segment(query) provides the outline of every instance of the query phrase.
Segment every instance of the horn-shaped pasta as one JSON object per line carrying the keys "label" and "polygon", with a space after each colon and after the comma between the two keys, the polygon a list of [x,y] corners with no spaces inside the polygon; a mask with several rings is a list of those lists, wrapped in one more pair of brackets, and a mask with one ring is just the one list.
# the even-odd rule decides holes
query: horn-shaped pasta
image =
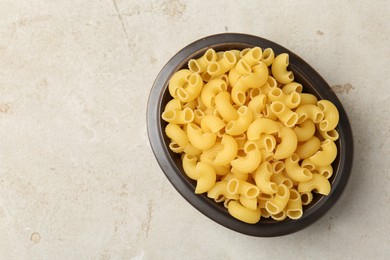
{"label": "horn-shaped pasta", "polygon": [[299,192],[294,189],[291,189],[290,192],[290,197],[286,207],[286,215],[291,219],[298,219],[302,217],[303,213],[301,196]]}
{"label": "horn-shaped pasta", "polygon": [[318,100],[317,97],[312,94],[308,93],[300,93],[301,100],[300,104],[301,106],[305,105],[309,105],[309,104],[313,105],[317,105]]}
{"label": "horn-shaped pasta", "polygon": [[333,141],[329,139],[324,140],[321,145],[321,150],[317,151],[315,154],[310,157],[309,157],[311,162],[316,165],[321,166],[326,166],[331,164],[335,159],[337,155],[337,147]]}
{"label": "horn-shaped pasta", "polygon": [[303,192],[310,192],[314,191],[323,195],[327,195],[330,193],[331,187],[329,182],[328,179],[323,176],[319,174],[313,174],[313,178],[311,180],[307,182],[303,182],[299,183],[298,187],[298,191],[302,193]]}
{"label": "horn-shaped pasta", "polygon": [[243,60],[251,67],[258,63],[261,60],[262,56],[262,49],[259,47],[255,47],[253,48],[252,48],[247,52],[246,53],[242,58],[242,60]]}
{"label": "horn-shaped pasta", "polygon": [[284,93],[280,88],[274,87],[276,88],[271,89],[267,94],[270,101],[279,101],[283,103],[286,107],[290,109],[295,108],[300,104],[300,98],[301,100],[299,93],[295,92],[292,92],[289,94]]}
{"label": "horn-shaped pasta", "polygon": [[237,219],[250,224],[254,224],[260,221],[261,216],[260,211],[259,209],[255,210],[251,210],[241,205],[239,202],[235,201],[230,201],[228,204],[228,211],[231,215]]}
{"label": "horn-shaped pasta", "polygon": [[208,191],[207,196],[210,198],[216,199],[222,195],[224,198],[228,199],[232,199],[237,200],[239,197],[239,193],[231,195],[233,194],[228,193],[227,188],[228,181],[218,181],[220,182],[216,182],[214,186]]}
{"label": "horn-shaped pasta", "polygon": [[268,162],[263,162],[259,167],[253,177],[257,186],[259,187],[262,193],[271,194],[272,194],[276,193],[277,189],[277,184],[272,182],[271,180],[272,170],[271,164]]}
{"label": "horn-shaped pasta", "polygon": [[212,133],[203,133],[203,132],[200,127],[192,123],[191,123],[187,125],[187,131],[188,139],[191,144],[198,149],[202,150],[206,150],[212,147],[214,144],[216,140],[216,135]]}
{"label": "horn-shaped pasta", "polygon": [[236,159],[231,162],[232,167],[243,173],[248,173],[253,171],[260,165],[261,159],[261,154],[259,150],[255,148],[248,148],[248,151],[246,151],[246,156],[244,157],[240,157]]}
{"label": "horn-shaped pasta", "polygon": [[213,115],[208,115],[204,116],[201,122],[201,129],[205,132],[217,133],[218,132],[223,128],[225,127],[225,123],[218,117]]}
{"label": "horn-shaped pasta", "polygon": [[209,63],[208,67],[207,68],[207,72],[212,76],[216,76],[221,75],[232,69],[235,65],[237,61],[235,54],[230,51],[224,51],[222,55],[221,59],[218,60],[214,62]]}
{"label": "horn-shaped pasta", "polygon": [[227,122],[238,119],[238,115],[236,110],[233,106],[230,101],[230,95],[229,93],[224,91],[217,94],[215,100],[215,104],[218,111],[222,118]]}
{"label": "horn-shaped pasta", "polygon": [[339,121],[339,114],[337,109],[335,105],[331,102],[327,100],[321,100],[317,102],[318,107],[324,112],[324,119],[319,123],[319,127],[321,131],[329,131],[334,129],[337,125]]}
{"label": "horn-shaped pasta", "polygon": [[275,57],[274,50],[273,52],[272,48],[267,48],[263,51],[262,60],[268,67],[273,63]]}
{"label": "horn-shaped pasta", "polygon": [[285,104],[279,101],[275,101],[271,104],[270,108],[272,112],[273,113],[277,116],[282,123],[287,127],[292,127],[296,124],[298,120],[298,116],[297,113],[294,112],[285,106]]}
{"label": "horn-shaped pasta", "polygon": [[217,56],[215,50],[211,49],[208,49],[205,53],[204,55],[197,59],[192,59],[188,62],[188,66],[190,70],[197,73],[201,73],[207,70],[208,65],[212,62],[216,61],[217,60]]}
{"label": "horn-shaped pasta", "polygon": [[320,149],[321,145],[321,140],[314,136],[305,142],[298,145],[296,150],[295,152],[299,157],[301,159],[305,159],[311,156],[317,152]]}
{"label": "horn-shaped pasta", "polygon": [[198,162],[196,166],[196,171],[199,176],[197,180],[196,188],[195,189],[195,193],[198,194],[204,193],[208,191],[215,185],[216,179],[216,174],[214,169],[210,164],[202,162]]}
{"label": "horn-shaped pasta", "polygon": [[200,75],[196,73],[192,74],[188,77],[188,84],[186,84],[182,87],[178,87],[176,91],[177,95],[177,98],[182,102],[190,102],[194,100],[198,97],[202,90],[203,86],[203,81]]}
{"label": "horn-shaped pasta", "polygon": [[250,109],[246,106],[242,106],[237,110],[238,118],[238,119],[229,122],[226,126],[225,130],[228,134],[236,136],[244,133],[248,128],[252,121],[252,113]]}
{"label": "horn-shaped pasta", "polygon": [[281,138],[281,142],[276,148],[276,150],[274,156],[275,159],[278,160],[286,158],[292,155],[296,149],[297,147],[297,137],[293,130],[287,127],[282,127],[280,131],[279,132],[279,138]]}
{"label": "horn-shaped pasta", "polygon": [[297,140],[300,142],[306,141],[310,139],[315,133],[316,128],[314,123],[310,120],[307,120],[297,126],[294,127],[294,131],[297,137]]}
{"label": "horn-shaped pasta", "polygon": [[[303,88],[302,84],[296,82],[292,82],[288,84],[287,84],[282,87],[282,91],[286,94],[290,94],[295,92],[300,94],[302,92]],[[300,101],[301,99],[301,95],[299,99]]]}
{"label": "horn-shaped pasta", "polygon": [[308,104],[310,105],[303,105],[298,107],[295,111],[298,115],[298,122],[299,124],[309,119],[315,123],[318,123],[323,120],[324,116],[324,112],[317,106]]}
{"label": "horn-shaped pasta", "polygon": [[226,82],[221,79],[214,79],[205,84],[201,92],[200,98],[203,103],[207,108],[211,108],[214,107],[215,103],[215,98],[218,93],[222,91],[226,91],[227,87]]}
{"label": "horn-shaped pasta", "polygon": [[179,88],[183,88],[188,82],[188,78],[191,76],[192,72],[190,70],[186,69],[182,69],[173,74],[169,82],[169,84],[168,89],[170,94],[173,98],[177,98],[177,89]]}
{"label": "horn-shaped pasta", "polygon": [[228,135],[224,135],[222,138],[221,143],[223,146],[223,150],[217,153],[216,158],[215,156],[214,164],[219,165],[225,165],[230,163],[236,157],[238,149],[238,145],[236,141],[233,137]]}
{"label": "horn-shaped pasta", "polygon": [[279,82],[283,84],[287,84],[292,82],[294,80],[294,76],[292,72],[291,71],[287,71],[287,68],[289,64],[289,55],[286,53],[282,53],[275,58],[273,63],[271,67],[272,73],[275,79]]}
{"label": "horn-shaped pasta", "polygon": [[276,193],[273,199],[268,201],[267,201],[265,206],[268,212],[272,214],[277,214],[284,210],[288,202],[290,195],[290,190],[286,185],[282,184],[280,185],[279,185]]}
{"label": "horn-shaped pasta", "polygon": [[267,118],[261,118],[254,121],[250,124],[248,128],[247,135],[248,140],[256,140],[260,138],[261,134],[273,134],[279,132],[280,128],[279,124],[275,121]]}
{"label": "horn-shaped pasta", "polygon": [[189,142],[189,140],[186,133],[179,126],[175,124],[170,123],[166,126],[165,131],[166,135],[174,142],[184,149],[187,145]]}
{"label": "horn-shaped pasta", "polygon": [[198,180],[200,176],[196,169],[197,161],[198,161],[196,156],[185,154],[182,160],[183,168],[183,169],[186,175],[190,178],[194,180]]}
{"label": "horn-shaped pasta", "polygon": [[305,182],[310,180],[313,178],[313,174],[306,168],[300,167],[298,163],[299,163],[299,156],[295,153],[294,152],[291,156],[285,159],[285,170],[288,177],[295,181],[300,182]]}

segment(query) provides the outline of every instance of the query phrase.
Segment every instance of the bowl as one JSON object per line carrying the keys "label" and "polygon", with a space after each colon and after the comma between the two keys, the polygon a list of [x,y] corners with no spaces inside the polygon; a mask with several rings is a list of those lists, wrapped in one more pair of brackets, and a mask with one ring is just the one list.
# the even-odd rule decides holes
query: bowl
{"label": "bowl", "polygon": [[[326,213],[337,202],[345,187],[350,175],[353,156],[353,143],[351,127],[345,111],[340,101],[326,82],[311,66],[291,51],[269,40],[256,36],[234,33],[225,33],[211,36],[200,39],[188,45],[171,58],[158,75],[151,90],[147,106],[147,125],[149,141],[155,156],[161,168],[171,183],[182,196],[193,206],[209,218],[229,229],[248,235],[262,237],[269,237],[286,235],[304,229],[313,223]],[[329,179],[332,186],[330,194],[325,196],[315,194],[312,202],[308,205],[303,207],[304,212],[302,217],[297,220],[286,219],[282,221],[277,221],[262,218],[257,224],[247,224],[232,217],[221,203],[216,203],[205,194],[199,195],[194,193],[196,183],[185,175],[182,166],[180,155],[173,153],[169,148],[169,139],[165,134],[164,130],[167,123],[161,119],[161,115],[167,102],[171,99],[168,89],[169,80],[174,73],[180,69],[187,67],[187,63],[190,59],[200,57],[209,47],[219,51],[234,49],[241,49],[258,46],[263,49],[269,47],[274,50],[275,54],[288,53],[290,58],[289,70],[293,71],[296,82],[302,83],[305,92],[313,94],[318,98],[330,100],[339,110],[339,123],[336,129],[339,134],[339,139],[335,142],[338,148],[338,156],[332,164],[334,171],[333,176]]]}

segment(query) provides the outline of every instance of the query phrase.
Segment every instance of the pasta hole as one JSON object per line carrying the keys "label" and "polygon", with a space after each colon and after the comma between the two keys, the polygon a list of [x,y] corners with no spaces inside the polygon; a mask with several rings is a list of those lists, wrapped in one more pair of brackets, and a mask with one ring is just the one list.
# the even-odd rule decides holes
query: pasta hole
{"label": "pasta hole", "polygon": [[212,76],[206,71],[202,73],[201,78],[202,76],[203,81],[207,82],[211,80]]}
{"label": "pasta hole", "polygon": [[185,108],[184,111],[184,121],[187,122],[192,122],[194,118],[194,114],[192,110],[189,108]]}
{"label": "pasta hole", "polygon": [[272,218],[273,217],[275,219],[283,219],[284,218],[286,213],[283,211],[280,212],[276,214],[273,214]]}
{"label": "pasta hole", "polygon": [[248,189],[246,193],[246,196],[249,198],[253,198],[258,196],[259,192],[258,188],[257,188],[252,187]]}
{"label": "pasta hole", "polygon": [[220,88],[220,91],[222,91],[226,92],[228,87],[227,88],[227,83],[224,81],[222,81],[219,88]]}
{"label": "pasta hole", "polygon": [[212,62],[212,61],[216,60],[216,55],[215,51],[211,50],[213,49],[208,49],[205,54],[205,57],[208,62]]}
{"label": "pasta hole", "polygon": [[238,114],[241,115],[245,115],[247,113],[248,109],[246,106],[241,106],[237,111]]}
{"label": "pasta hole", "polygon": [[270,172],[272,172],[272,167],[270,163],[269,162],[265,162],[267,171]]}
{"label": "pasta hole", "polygon": [[255,60],[260,60],[262,55],[262,50],[258,47],[254,47],[256,48],[252,49],[252,58]]}
{"label": "pasta hole", "polygon": [[302,168],[303,170],[302,171],[305,176],[310,177],[312,176],[312,173],[306,168]]}
{"label": "pasta hole", "polygon": [[247,49],[243,49],[240,53],[240,56],[241,58],[247,54],[251,49],[249,48],[245,48]]}
{"label": "pasta hole", "polygon": [[275,88],[271,90],[270,95],[274,96],[276,98],[281,96],[282,94],[282,93],[281,89],[277,88]]}
{"label": "pasta hole", "polygon": [[246,97],[244,92],[239,91],[236,96],[238,101],[240,105],[244,104],[246,100]]}
{"label": "pasta hole", "polygon": [[282,169],[283,171],[285,167],[283,162],[279,161],[278,161],[274,163],[273,166],[273,171],[277,173],[282,171]]}
{"label": "pasta hole", "polygon": [[299,155],[295,153],[294,152],[291,156],[291,160],[295,163],[298,163],[300,159]]}
{"label": "pasta hole", "polygon": [[233,195],[237,193],[238,191],[239,181],[236,179],[233,179],[229,180],[229,181],[227,185],[227,191],[231,194]]}
{"label": "pasta hole", "polygon": [[265,146],[267,151],[272,151],[274,147],[274,144],[271,138],[266,138],[265,141]]}
{"label": "pasta hole", "polygon": [[[299,94],[295,92],[291,94],[291,103],[295,105],[298,105],[299,104],[301,99]],[[303,86],[299,85],[297,85],[301,87]]]}
{"label": "pasta hole", "polygon": [[197,75],[199,74],[192,74],[189,79],[189,81],[188,79],[189,85],[196,85],[198,81],[198,77]]}
{"label": "pasta hole", "polygon": [[259,93],[261,93],[259,88],[253,88],[252,90],[251,88],[249,95],[250,93],[250,98],[252,99],[257,96],[261,94]]}
{"label": "pasta hole", "polygon": [[277,196],[278,194],[281,198],[282,197],[286,196],[286,190],[284,185],[282,185],[284,186],[280,185],[277,190]]}
{"label": "pasta hole", "polygon": [[332,173],[328,170],[323,170],[321,174],[323,176],[328,179],[331,177]]}
{"label": "pasta hole", "polygon": [[271,50],[272,49],[268,48],[264,50],[262,58],[264,60],[268,60],[266,59],[270,58],[271,52]]}
{"label": "pasta hole", "polygon": [[224,56],[228,63],[233,64],[237,63],[236,62],[236,58],[234,54],[230,52],[226,52],[225,51]]}
{"label": "pasta hole", "polygon": [[251,73],[251,69],[249,65],[243,60],[240,60],[236,65],[237,71],[241,74],[245,74],[243,75],[249,74]]}
{"label": "pasta hole", "polygon": [[255,143],[253,142],[249,142],[245,145],[244,150],[247,154],[248,153],[257,149],[257,147]]}
{"label": "pasta hole", "polygon": [[338,139],[339,135],[337,131],[333,129],[334,130],[327,131],[326,134],[327,135],[331,138],[334,139]]}
{"label": "pasta hole", "polygon": [[301,200],[303,205],[308,205],[312,200],[313,196],[311,192],[304,192],[306,193],[302,193],[301,196]]}
{"label": "pasta hole", "polygon": [[314,123],[318,123],[319,122],[323,119],[324,115],[322,112],[317,113],[315,114]]}
{"label": "pasta hole", "polygon": [[[222,74],[224,75],[221,75],[220,79],[222,79],[225,83],[226,85],[226,90],[222,90],[224,91],[227,91],[227,87],[229,80],[228,81],[228,76],[226,74]],[[225,87],[221,87],[224,88],[225,88]]]}
{"label": "pasta hole", "polygon": [[260,209],[261,213],[261,216],[265,218],[269,218],[270,217],[270,213],[266,210],[268,209],[262,208]]}
{"label": "pasta hole", "polygon": [[211,75],[217,73],[219,69],[219,67],[218,63],[214,62],[213,62],[209,64],[208,69],[208,73]]}
{"label": "pasta hole", "polygon": [[214,199],[216,203],[217,202],[218,203],[224,201],[225,199],[224,195],[221,194],[219,195]]}
{"label": "pasta hole", "polygon": [[325,111],[325,107],[321,101],[319,101],[318,100],[317,105],[321,110]]}
{"label": "pasta hole", "polygon": [[225,131],[228,132],[232,129],[234,123],[232,122],[234,121],[230,121],[227,125],[226,124]]}
{"label": "pasta hole", "polygon": [[291,209],[287,211],[287,216],[292,219],[299,219],[302,215],[302,211],[297,209],[298,210],[291,210]]}
{"label": "pasta hole", "polygon": [[295,190],[290,190],[290,200],[295,200],[299,199],[299,193]]}
{"label": "pasta hole", "polygon": [[273,191],[274,192],[278,191],[277,190],[277,184],[276,183],[272,183],[271,182],[270,187]]}
{"label": "pasta hole", "polygon": [[173,120],[175,118],[176,114],[176,112],[172,110],[168,110],[170,111],[164,111],[162,115],[162,118],[167,121],[169,122]]}
{"label": "pasta hole", "polygon": [[291,189],[293,186],[293,184],[291,180],[290,179],[287,179],[283,180],[282,184],[286,185],[287,187]]}
{"label": "pasta hole", "polygon": [[279,210],[274,204],[269,201],[266,202],[266,207],[267,211],[271,214],[276,214]]}
{"label": "pasta hole", "polygon": [[266,200],[270,200],[274,197],[272,195],[265,193],[260,193],[259,195],[259,199]]}
{"label": "pasta hole", "polygon": [[271,88],[275,88],[277,87],[277,83],[276,79],[270,76],[269,76],[267,80],[267,82],[270,87]]}
{"label": "pasta hole", "polygon": [[177,91],[177,96],[180,98],[178,99],[185,100],[188,98],[188,94],[186,90],[182,88],[178,88]]}
{"label": "pasta hole", "polygon": [[294,76],[292,72],[290,71],[288,75],[288,77],[291,81],[294,80]]}
{"label": "pasta hole", "polygon": [[285,108],[285,105],[283,103],[276,101],[277,102],[273,102],[271,105],[271,108],[272,112],[276,114],[280,114]]}
{"label": "pasta hole", "polygon": [[322,120],[324,121],[321,121],[319,125],[320,129],[320,130],[325,131],[325,130],[328,126],[328,124],[329,124],[327,120]]}
{"label": "pasta hole", "polygon": [[290,117],[286,122],[286,126],[291,127],[295,125],[297,123],[298,119],[298,116],[295,112],[293,115],[292,113]]}
{"label": "pasta hole", "polygon": [[307,115],[306,114],[302,114],[298,116],[298,118],[297,123],[300,124],[307,120]]}
{"label": "pasta hole", "polygon": [[201,69],[200,68],[196,60],[192,59],[188,62],[188,66],[191,71],[196,72],[200,72]]}

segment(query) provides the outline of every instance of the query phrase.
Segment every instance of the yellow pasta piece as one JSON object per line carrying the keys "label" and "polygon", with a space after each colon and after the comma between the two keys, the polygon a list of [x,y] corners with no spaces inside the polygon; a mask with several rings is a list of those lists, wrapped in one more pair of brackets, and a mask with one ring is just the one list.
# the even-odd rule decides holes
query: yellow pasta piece
{"label": "yellow pasta piece", "polygon": [[183,69],[174,73],[170,79],[168,89],[170,94],[173,98],[177,98],[177,89],[179,88],[183,88],[187,83],[188,85],[188,79],[192,74],[193,73],[189,70],[187,69]]}
{"label": "yellow pasta piece", "polygon": [[315,123],[318,123],[323,120],[324,116],[324,114],[322,110],[317,106],[308,104],[309,105],[303,105],[298,107],[295,111],[298,115],[298,122],[299,124],[309,119]]}
{"label": "yellow pasta piece", "polygon": [[319,123],[319,127],[321,131],[329,131],[335,129],[338,123],[339,119],[339,114],[337,109],[335,105],[331,102],[327,100],[321,100],[317,102],[318,107],[324,112],[324,119],[320,122]]}
{"label": "yellow pasta piece", "polygon": [[290,197],[288,203],[287,202],[286,213],[287,217],[294,220],[301,218],[303,214],[302,203],[301,196],[299,192],[294,189],[291,189],[290,192]]}
{"label": "yellow pasta piece", "polygon": [[198,194],[204,193],[208,191],[215,185],[216,179],[216,174],[213,167],[209,164],[202,162],[198,162],[196,166],[196,171],[199,176],[197,180],[197,184],[196,186],[195,193]]}
{"label": "yellow pasta piece", "polygon": [[302,193],[303,192],[310,192],[314,191],[323,195],[327,195],[330,193],[331,187],[329,182],[328,179],[323,176],[319,174],[313,174],[313,178],[311,180],[307,182],[303,182],[299,183],[298,187],[298,191]]}
{"label": "yellow pasta piece", "polygon": [[274,60],[271,67],[274,78],[279,82],[283,84],[287,84],[293,81],[294,80],[294,76],[292,72],[287,70],[287,68],[289,64],[289,56],[287,53],[283,53],[279,55],[274,59]]}
{"label": "yellow pasta piece", "polygon": [[321,140],[314,136],[305,142],[298,145],[296,150],[295,152],[299,157],[301,159],[305,159],[311,156],[319,150],[321,146]]}
{"label": "yellow pasta piece", "polygon": [[248,130],[248,128],[252,121],[252,113],[250,109],[246,106],[242,106],[237,110],[238,118],[235,120],[233,120],[229,122],[226,126],[225,130],[228,134],[236,136],[242,134],[246,131]]}
{"label": "yellow pasta piece", "polygon": [[207,72],[212,76],[216,76],[221,75],[225,73],[234,67],[237,61],[236,56],[230,51],[225,51],[227,52],[223,52],[221,59],[218,60],[214,62],[209,63],[208,67],[207,68]]}
{"label": "yellow pasta piece", "polygon": [[215,105],[215,98],[218,93],[227,90],[227,87],[226,82],[221,79],[212,79],[214,80],[210,80],[207,84],[205,84],[202,90],[200,95],[202,103],[208,108],[213,108]]}
{"label": "yellow pasta piece", "polygon": [[298,163],[299,163],[299,156],[295,153],[294,152],[291,156],[285,159],[285,168],[287,176],[293,180],[297,182],[305,182],[311,180],[313,177],[312,173],[306,168],[300,167]]}
{"label": "yellow pasta piece", "polygon": [[297,147],[297,137],[293,130],[287,127],[282,127],[280,131],[279,132],[279,138],[281,138],[281,142],[278,146],[277,144],[276,150],[274,156],[275,159],[278,160],[286,158],[292,155],[296,149]]}
{"label": "yellow pasta piece", "polygon": [[271,194],[272,194],[276,193],[277,189],[277,185],[271,181],[272,169],[271,164],[268,162],[263,162],[259,167],[253,177],[257,186],[259,187],[262,193]]}
{"label": "yellow pasta piece", "polygon": [[297,113],[293,112],[293,111],[286,107],[284,103],[277,101],[273,101],[270,107],[270,108],[273,114],[275,114],[284,125],[284,126],[289,127],[294,127],[298,120],[298,116]]}
{"label": "yellow pasta piece", "polygon": [[289,200],[290,195],[290,191],[287,186],[286,186],[282,184],[280,185],[279,185],[276,193],[273,199],[268,201],[267,201],[265,206],[267,210],[271,215],[280,213],[280,212],[284,210]]}
{"label": "yellow pasta piece", "polygon": [[273,62],[275,57],[274,52],[272,49],[273,48],[267,48],[263,51],[262,60],[267,66],[270,66]]}
{"label": "yellow pasta piece", "polygon": [[190,70],[197,73],[201,73],[207,70],[208,65],[212,62],[216,61],[217,59],[217,55],[214,49],[208,49],[205,53],[204,55],[197,59],[192,59],[188,62],[188,66]]}
{"label": "yellow pasta piece", "polygon": [[181,102],[190,102],[194,100],[198,97],[202,90],[203,86],[203,81],[200,75],[196,73],[194,73],[189,76],[187,80],[187,85],[186,83],[183,87],[179,86],[176,91],[177,97]]}
{"label": "yellow pasta piece", "polygon": [[228,204],[228,210],[231,215],[237,219],[250,224],[254,224],[260,221],[261,216],[260,211],[259,209],[255,210],[251,210],[241,205],[239,202],[235,201],[230,201]]}
{"label": "yellow pasta piece", "polygon": [[219,165],[223,165],[230,164],[231,161],[236,157],[238,150],[238,145],[236,141],[233,137],[228,135],[224,135],[222,138],[221,143],[223,146],[223,150],[217,153],[216,158],[215,156],[214,164]]}
{"label": "yellow pasta piece", "polygon": [[294,127],[294,131],[297,137],[297,139],[299,142],[303,142],[308,140],[315,134],[316,128],[314,123],[310,120],[307,120],[302,123]]}
{"label": "yellow pasta piece", "polygon": [[310,161],[319,166],[326,166],[331,164],[335,159],[337,155],[337,148],[334,142],[329,139],[324,140],[321,145],[321,150],[317,151],[315,154],[310,157]]}
{"label": "yellow pasta piece", "polygon": [[261,118],[252,122],[249,126],[247,132],[247,136],[248,140],[255,140],[259,139],[262,134],[273,134],[279,132],[280,128],[280,126],[276,121],[266,118]]}
{"label": "yellow pasta piece", "polygon": [[206,150],[212,147],[214,144],[216,140],[216,135],[212,133],[203,133],[203,132],[200,127],[192,123],[191,123],[187,125],[187,131],[188,139],[191,144],[198,149],[202,150]]}

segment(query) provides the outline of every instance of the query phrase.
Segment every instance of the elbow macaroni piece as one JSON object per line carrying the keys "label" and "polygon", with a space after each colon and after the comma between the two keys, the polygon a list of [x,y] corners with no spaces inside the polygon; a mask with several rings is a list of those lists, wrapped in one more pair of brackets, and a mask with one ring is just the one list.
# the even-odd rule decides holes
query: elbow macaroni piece
{"label": "elbow macaroni piece", "polygon": [[284,53],[277,56],[276,57],[271,67],[272,73],[275,79],[279,82],[283,84],[287,84],[292,82],[294,80],[294,76],[292,72],[291,71],[287,71],[287,68],[289,64],[289,55],[285,53]]}
{"label": "elbow macaroni piece", "polygon": [[337,155],[337,146],[334,142],[340,137],[336,129],[339,119],[337,107],[327,100],[318,100],[315,95],[303,92],[305,86],[294,80],[293,72],[288,70],[289,64],[288,54],[282,53],[277,56],[271,48],[252,47],[242,50],[220,51],[209,49],[202,55],[190,60],[187,68],[184,67],[173,74],[168,84],[168,90],[172,98],[166,104],[160,118],[165,121],[165,134],[169,139],[167,143],[170,150],[180,156],[184,175],[195,184],[194,192],[206,196],[217,203],[221,203],[234,218],[252,224],[257,223],[262,218],[272,218],[272,221],[282,221],[287,218],[295,220],[301,218],[304,213],[302,205],[310,205],[313,200],[313,191],[323,195],[329,194],[331,190],[330,179],[333,173],[332,164]]}

